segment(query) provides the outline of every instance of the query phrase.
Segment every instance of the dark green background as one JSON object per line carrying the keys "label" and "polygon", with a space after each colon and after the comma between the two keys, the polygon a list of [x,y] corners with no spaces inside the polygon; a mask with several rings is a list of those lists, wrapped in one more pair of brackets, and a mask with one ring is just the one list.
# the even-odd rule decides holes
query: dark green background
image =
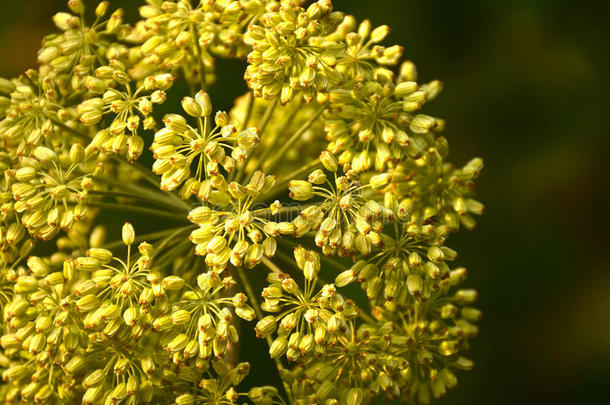
{"label": "dark green background", "polygon": [[[393,29],[388,42],[405,46],[405,56],[417,64],[421,80],[442,79],[446,91],[427,109],[448,120],[448,136],[454,161],[461,164],[473,156],[482,156],[487,163],[479,182],[479,197],[488,207],[475,232],[458,234],[448,243],[462,253],[459,262],[470,269],[469,285],[481,290],[480,306],[485,313],[480,336],[473,344],[472,357],[477,363],[476,371],[461,375],[461,387],[450,394],[443,404],[606,404],[610,374],[610,317],[609,202],[608,134],[610,51],[610,8],[605,1],[533,0],[529,1],[469,0],[334,0],[336,8],[373,21],[373,25],[388,24]],[[65,2],[56,0],[0,1],[0,76],[12,76],[33,65],[41,36],[53,30],[50,18]],[[215,99],[229,107],[231,98],[244,89],[227,77],[239,77],[242,66],[230,64],[220,70],[222,87]],[[135,10],[138,1],[116,0],[113,5]]]}

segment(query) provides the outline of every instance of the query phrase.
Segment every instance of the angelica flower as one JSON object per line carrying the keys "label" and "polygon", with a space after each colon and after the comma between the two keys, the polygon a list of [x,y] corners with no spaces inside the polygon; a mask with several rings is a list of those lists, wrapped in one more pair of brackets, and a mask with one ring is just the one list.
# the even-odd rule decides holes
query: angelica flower
{"label": "angelica flower", "polygon": [[70,74],[82,75],[92,72],[98,54],[110,54],[119,52],[120,48],[113,42],[121,28],[123,10],[117,10],[106,20],[101,19],[106,13],[108,9],[108,2],[101,2],[95,11],[97,19],[92,25],[88,26],[84,20],[84,7],[72,7],[73,14],[65,12],[58,12],[53,18],[53,22],[63,32],[46,37],[42,47],[38,54],[38,61],[44,70],[48,70],[52,74],[59,75],[66,72]]}
{"label": "angelica flower", "polygon": [[403,397],[423,403],[429,403],[431,399],[444,396],[447,389],[454,388],[457,384],[457,378],[454,373],[458,370],[471,370],[474,363],[462,355],[468,348],[468,341],[479,333],[476,323],[481,317],[481,311],[470,306],[478,298],[475,290],[454,290],[464,280],[466,271],[462,267],[451,271],[450,276],[441,285],[440,289],[424,303],[419,303],[414,306],[414,314],[411,321],[399,322],[389,313],[381,310],[380,317],[392,321],[384,326],[388,329],[389,340],[388,352],[409,362],[407,367],[402,369],[397,383],[402,387],[415,386],[417,390],[403,391]]}
{"label": "angelica flower", "polygon": [[332,3],[328,0],[320,0],[309,6],[306,10],[298,6],[296,2],[286,1],[281,3],[279,10],[266,13],[260,17],[258,23],[250,25],[245,37],[246,44],[251,45],[253,50],[248,56],[249,65],[244,76],[251,89],[264,98],[279,98],[283,104],[292,100],[297,92],[302,91],[305,98],[311,100],[317,92],[326,92],[330,84],[338,82],[340,78],[334,69],[336,62],[334,54],[342,48],[339,43],[326,42],[321,38],[333,32],[342,18],[341,13],[332,11]]}
{"label": "angelica flower", "polygon": [[416,113],[426,101],[431,100],[439,90],[440,82],[436,81],[422,87],[413,81],[396,81],[391,73],[380,75],[378,79],[346,88],[338,88],[330,92],[330,104],[325,128],[330,141],[327,149],[335,154],[340,154],[339,161],[348,168],[360,172],[372,169],[380,171],[405,159],[419,157],[430,143],[433,132],[443,128],[442,122],[431,116]]}
{"label": "angelica flower", "polygon": [[83,148],[78,144],[74,144],[69,157],[63,156],[59,157],[51,148],[40,146],[33,150],[31,158],[23,156],[20,160],[21,166],[15,173],[16,182],[11,185],[11,191],[15,201],[14,208],[16,213],[21,215],[21,220],[33,237],[45,239],[51,239],[61,228],[67,230],[76,222],[83,218],[87,209],[86,203],[88,190],[92,187],[92,180],[86,173],[83,161],[83,154],[78,152]]}
{"label": "angelica flower", "polygon": [[103,152],[108,151],[115,153],[125,153],[131,162],[138,159],[143,150],[144,142],[138,131],[141,125],[144,129],[152,129],[156,125],[152,116],[154,102],[162,103],[164,99],[155,99],[155,94],[145,95],[140,94],[155,89],[160,92],[159,88],[167,88],[166,82],[172,83],[173,79],[150,77],[136,88],[132,90],[131,79],[125,71],[125,64],[117,60],[111,60],[108,66],[101,66],[95,69],[95,76],[86,76],[83,81],[85,85],[92,93],[101,95],[101,97],[88,98],[76,107],[75,112],[79,118],[80,122],[86,126],[93,126],[97,124],[108,114],[114,115],[108,130],[103,132],[104,139],[94,139],[87,147],[88,153],[99,150]]}
{"label": "angelica flower", "polygon": [[[357,251],[366,254],[370,251],[371,244],[379,244],[379,233],[383,227],[386,219],[391,214],[384,207],[372,200],[368,200],[363,196],[363,191],[375,184],[377,180],[370,184],[362,185],[357,181],[351,172],[347,172],[344,176],[338,176],[334,173],[334,185],[322,171],[318,169],[310,174],[307,181],[301,180],[294,180],[289,183],[290,197],[296,200],[309,200],[315,196],[323,198],[321,203],[312,205],[301,211],[300,216],[311,228],[317,230],[315,242],[327,256],[337,253],[343,256],[352,254]],[[318,186],[319,183],[327,187]]]}
{"label": "angelica flower", "polygon": [[316,253],[297,246],[294,252],[297,265],[303,272],[305,277],[305,284],[301,289],[292,277],[284,273],[272,273],[267,277],[270,285],[263,290],[262,295],[264,301],[261,307],[266,312],[279,313],[279,315],[270,315],[260,320],[257,324],[255,330],[259,337],[268,337],[275,331],[277,336],[270,347],[270,354],[273,359],[286,354],[287,360],[294,361],[303,356],[324,352],[325,348],[324,344],[330,339],[330,335],[343,328],[346,321],[358,315],[358,310],[351,301],[346,300],[338,293],[333,285],[325,285],[317,292],[315,288],[319,266],[319,259]]}
{"label": "angelica flower", "polygon": [[214,271],[197,276],[197,286],[183,292],[181,299],[174,304],[172,313],[155,320],[152,327],[164,332],[164,348],[173,355],[174,362],[179,365],[186,364],[191,358],[209,359],[213,356],[222,357],[226,354],[228,346],[237,342],[238,335],[230,308],[234,308],[237,315],[246,320],[254,320],[254,310],[246,303],[247,298],[242,292],[230,297],[226,296],[227,292],[235,285],[235,281],[230,277],[220,278]]}
{"label": "angelica flower", "polygon": [[356,22],[354,16],[346,16],[342,23],[339,25],[336,32],[329,37],[334,38],[340,38],[346,42],[345,56],[338,59],[337,68],[343,75],[343,77],[350,78],[359,82],[369,81],[373,79],[375,72],[379,65],[394,65],[399,61],[403,50],[401,46],[397,45],[386,47],[379,45],[387,36],[391,30],[386,24],[372,29],[370,20],[363,20],[358,26],[356,31]]}
{"label": "angelica flower", "polygon": [[196,244],[195,254],[204,256],[207,264],[221,270],[225,268],[230,263],[235,266],[244,265],[249,268],[253,267],[259,263],[264,255],[269,257],[274,255],[276,247],[275,237],[280,236],[282,229],[280,225],[266,218],[267,209],[252,210],[252,206],[257,196],[273,187],[275,180],[275,176],[267,176],[261,171],[256,171],[246,186],[235,182],[227,183],[222,175],[218,175],[202,182],[197,196],[207,204],[192,210],[189,214],[188,219],[200,227],[191,232],[189,239]]}
{"label": "angelica flower", "polygon": [[[13,79],[0,78],[0,299],[0,368],[4,384],[0,391],[0,403],[218,405],[249,401],[256,404],[370,404],[385,400],[426,404],[457,385],[457,371],[474,367],[466,353],[482,313],[473,306],[477,291],[459,287],[466,270],[449,266],[457,256],[448,237],[461,228],[472,229],[485,207],[475,199],[474,181],[484,165],[478,157],[459,168],[450,163],[448,141],[438,134],[446,124],[421,107],[441,91],[441,82],[418,83],[415,65],[406,60],[395,73],[391,68],[401,62],[403,47],[383,44],[391,28],[335,12],[331,0],[145,0],[139,10],[139,20],[127,22],[121,9],[111,13],[105,0],[88,13],[83,0],[67,0],[68,10],[52,17],[58,32],[45,37],[38,55],[39,66]],[[227,73],[216,65],[216,59],[241,59],[249,92],[236,98],[228,112],[214,110],[216,76]],[[247,339],[248,330],[257,334],[282,385],[253,387],[248,372],[266,373],[265,364],[243,362]]]}
{"label": "angelica flower", "polygon": [[385,352],[383,344],[384,337],[381,330],[373,325],[366,325],[356,328],[355,323],[351,321],[346,324],[345,330],[333,336],[326,350],[320,356],[308,358],[306,362],[292,370],[292,374],[299,382],[296,386],[295,392],[300,404],[316,400],[321,401],[325,400],[344,401],[349,404],[353,401],[369,401],[377,396],[383,396],[389,399],[394,399],[400,396],[399,386],[396,381],[399,372],[401,368],[407,367],[407,362]]}
{"label": "angelica flower", "polygon": [[397,167],[393,174],[391,185],[383,190],[395,195],[398,204],[396,208],[397,216],[405,218],[417,218],[419,222],[431,221],[446,225],[453,231],[457,231],[461,225],[468,229],[473,229],[476,223],[472,215],[481,215],[484,211],[484,205],[474,199],[474,180],[478,176],[483,165],[482,160],[476,157],[461,168],[457,168],[450,164],[445,162],[438,153],[430,153],[427,159],[428,164],[423,165],[403,163]]}
{"label": "angelica flower", "polygon": [[458,256],[455,251],[443,245],[449,230],[445,227],[433,227],[429,225],[420,226],[410,223],[398,226],[393,235],[389,230],[380,234],[381,243],[378,254],[370,258],[364,258],[358,261],[349,269],[337,275],[336,283],[340,286],[344,286],[358,280],[373,304],[394,308],[398,307],[406,308],[413,305],[413,300],[427,300],[431,294],[438,290],[443,279],[449,277],[450,271],[447,262],[454,260]]}
{"label": "angelica flower", "polygon": [[[249,152],[258,142],[258,136],[256,128],[249,128],[239,132],[235,126],[227,122],[227,115],[223,112],[218,112],[214,120],[215,126],[210,128],[212,108],[208,94],[200,90],[194,98],[184,98],[182,104],[186,113],[198,119],[198,128],[191,127],[183,116],[176,114],[166,115],[163,120],[165,127],[157,132],[151,147],[156,160],[153,166],[153,172],[162,175],[161,188],[165,190],[174,190],[187,180],[191,179],[184,191],[188,197],[201,185],[203,180],[219,174],[219,169],[223,168],[230,173],[238,162],[243,162],[247,157]],[[195,169],[194,177],[191,177],[191,169]],[[187,189],[191,190],[189,195]]]}

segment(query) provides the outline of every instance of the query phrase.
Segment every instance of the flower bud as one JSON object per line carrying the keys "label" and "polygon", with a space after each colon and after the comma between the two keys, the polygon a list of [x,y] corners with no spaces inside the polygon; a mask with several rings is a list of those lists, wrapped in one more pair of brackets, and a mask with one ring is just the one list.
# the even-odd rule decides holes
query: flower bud
{"label": "flower bud", "polygon": [[419,296],[421,293],[423,286],[423,282],[422,277],[416,274],[410,274],[407,278],[407,287],[410,294],[414,296]]}
{"label": "flower bud", "polygon": [[57,154],[52,150],[46,147],[40,146],[35,149],[34,149],[33,153],[34,157],[43,163],[51,161],[56,161],[57,159]]}
{"label": "flower bud", "polygon": [[467,290],[460,290],[456,292],[455,297],[456,302],[460,304],[469,304],[473,303],[477,300],[478,296],[478,294],[476,290],[469,289]]}
{"label": "flower bud", "polygon": [[268,315],[256,323],[255,330],[257,337],[266,337],[270,335],[275,331],[277,324],[274,316]]}
{"label": "flower bud", "polygon": [[360,405],[363,403],[364,399],[364,394],[362,388],[352,388],[348,391],[347,398],[347,405]]}
{"label": "flower bud", "polygon": [[286,338],[284,337],[279,337],[275,339],[270,347],[269,352],[271,359],[275,359],[285,354],[288,348],[288,342]]}
{"label": "flower bud", "polygon": [[78,374],[86,369],[87,364],[85,358],[82,356],[78,355],[73,357],[72,357],[65,366],[65,371],[70,374],[74,375]]}
{"label": "flower bud", "polygon": [[378,190],[383,188],[388,185],[391,180],[391,175],[387,173],[381,173],[383,174],[376,175],[372,177],[371,176],[370,183],[369,183],[371,187]]}
{"label": "flower bud", "polygon": [[319,159],[322,164],[326,170],[333,172],[336,172],[338,168],[338,162],[335,156],[331,153],[327,151],[323,151],[320,155]]}
{"label": "flower bud", "polygon": [[310,173],[308,177],[308,182],[319,185],[319,184],[323,184],[327,179],[326,175],[324,173],[321,169],[317,169]]}
{"label": "flower bud", "polygon": [[378,27],[377,27],[371,32],[370,39],[371,43],[378,43],[382,41],[388,35],[390,30],[388,26],[387,25],[383,25]]}
{"label": "flower bud", "polygon": [[175,398],[174,405],[194,405],[195,403],[195,398],[193,395],[189,394],[183,394]]}
{"label": "flower bud", "polygon": [[167,344],[167,350],[170,352],[175,352],[181,350],[185,348],[189,340],[187,335],[183,333],[182,333],[178,335],[172,340]]}
{"label": "flower bud", "polygon": [[201,90],[196,94],[195,99],[200,107],[202,112],[202,116],[210,116],[212,112],[212,106],[210,98],[208,93],[203,91],[204,90]]}
{"label": "flower bud", "polygon": [[126,222],[123,226],[122,229],[122,240],[124,244],[128,246],[132,244],[133,244],[135,237],[135,232],[133,227],[130,223]]}
{"label": "flower bud", "polygon": [[355,280],[356,280],[358,274],[353,270],[352,269],[348,269],[339,274],[335,279],[335,283],[337,287],[343,287],[350,284]]}
{"label": "flower bud", "polygon": [[175,325],[182,325],[188,323],[190,319],[190,312],[182,309],[177,311],[176,311],[171,314],[170,317],[171,322]]}
{"label": "flower bud", "polygon": [[109,6],[109,1],[101,1],[97,6],[95,10],[95,14],[98,18],[102,17],[107,13]]}
{"label": "flower bud", "polygon": [[305,201],[310,199],[313,195],[313,188],[312,184],[307,181],[303,180],[292,180],[288,183],[288,187],[290,190],[290,197],[294,200],[301,201]]}
{"label": "flower bud", "polygon": [[168,290],[177,290],[181,289],[184,285],[185,283],[184,279],[181,278],[177,276],[168,276],[163,279],[162,283],[164,287]]}
{"label": "flower bud", "polygon": [[193,117],[199,117],[203,116],[203,111],[201,105],[194,99],[190,97],[184,97],[181,102],[183,108],[186,113]]}
{"label": "flower bud", "polygon": [[459,357],[455,363],[455,366],[460,369],[465,370],[472,370],[474,367],[474,362],[471,360],[464,357]]}

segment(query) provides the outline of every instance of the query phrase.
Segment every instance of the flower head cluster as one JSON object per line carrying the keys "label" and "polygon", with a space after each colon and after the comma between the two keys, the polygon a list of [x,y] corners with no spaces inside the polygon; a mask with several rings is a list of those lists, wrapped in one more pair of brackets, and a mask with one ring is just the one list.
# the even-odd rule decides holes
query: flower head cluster
{"label": "flower head cluster", "polygon": [[[171,313],[156,319],[153,324],[153,328],[166,334],[162,340],[162,345],[165,350],[172,355],[173,362],[180,366],[188,365],[190,359],[195,359],[195,366],[202,368],[208,368],[200,361],[206,361],[213,357],[221,358],[226,355],[229,345],[238,343],[238,335],[234,322],[232,308],[241,319],[252,321],[255,317],[254,311],[247,303],[247,297],[242,293],[237,293],[231,297],[227,294],[236,282],[230,277],[221,278],[217,273],[211,271],[197,276],[197,285],[183,292],[182,297],[173,305]],[[183,284],[183,280],[174,275],[163,283],[173,282]]]}
{"label": "flower head cluster", "polygon": [[344,299],[336,290],[335,286],[331,284],[324,285],[318,290],[316,284],[318,280],[317,274],[320,268],[320,260],[318,254],[298,246],[294,251],[297,266],[303,273],[305,280],[304,286],[300,287],[290,275],[285,273],[271,273],[268,278],[270,285],[262,290],[264,301],[261,307],[264,311],[279,314],[266,316],[257,323],[255,330],[258,337],[267,337],[275,332],[277,336],[271,345],[269,351],[271,357],[276,358],[285,354],[289,361],[295,361],[301,357],[324,352],[326,343],[331,335],[344,328],[345,322],[357,316],[358,310],[352,301]]}
{"label": "flower head cluster", "polygon": [[344,286],[356,281],[360,282],[371,302],[375,305],[382,305],[388,308],[406,308],[413,304],[413,300],[427,300],[433,292],[437,291],[442,280],[449,276],[449,267],[446,262],[453,260],[457,257],[457,252],[443,245],[448,233],[446,227],[419,226],[412,224],[407,226],[399,228],[396,234],[384,233],[380,235],[381,242],[378,255],[361,258],[349,269],[339,274],[336,279],[336,283],[340,286]]}
{"label": "flower head cluster", "polygon": [[[193,97],[184,97],[182,103],[183,109],[188,115],[197,119],[198,123],[197,129],[190,126],[184,116],[176,114],[167,114],[163,120],[165,126],[155,134],[154,141],[151,146],[156,161],[153,167],[153,173],[162,175],[161,188],[165,190],[173,190],[185,183],[184,193],[189,196],[201,187],[202,180],[218,176],[223,168],[229,174],[238,162],[242,162],[248,157],[248,151],[258,143],[257,129],[253,127],[238,132],[237,128],[230,123],[226,113],[219,111],[214,118],[215,127],[211,128],[212,107],[209,96],[206,92],[200,91]],[[195,170],[194,177],[191,170]]]}
{"label": "flower head cluster", "polygon": [[43,239],[51,239],[58,231],[60,227],[65,230],[70,228],[74,222],[83,218],[86,212],[87,191],[92,187],[92,181],[83,168],[85,156],[84,150],[80,144],[73,144],[68,155],[58,156],[52,149],[42,146],[35,148],[31,157],[22,157],[19,161],[20,167],[14,172],[15,182],[10,186],[15,202],[13,206],[16,213],[21,215],[21,221],[33,237]]}
{"label": "flower head cluster", "polygon": [[80,76],[91,73],[100,55],[105,55],[109,58],[126,55],[128,51],[126,47],[114,41],[119,37],[124,37],[129,29],[127,25],[122,24],[123,10],[116,10],[107,18],[109,7],[109,1],[101,1],[95,9],[95,21],[89,25],[85,21],[85,7],[82,0],[70,0],[68,4],[71,12],[58,12],[53,18],[54,23],[61,33],[53,34],[46,37],[38,54],[38,60],[43,70],[60,77],[73,75]]}
{"label": "flower head cluster", "polygon": [[456,370],[471,370],[475,364],[463,355],[468,349],[470,339],[478,335],[476,323],[481,317],[481,311],[471,306],[477,298],[477,291],[466,289],[454,289],[465,279],[466,271],[462,267],[451,271],[450,276],[442,282],[439,290],[430,296],[429,300],[419,302],[405,315],[399,316],[381,311],[380,319],[390,321],[384,325],[388,334],[388,352],[406,362],[408,366],[402,369],[396,382],[412,401],[427,404],[434,398],[439,398],[445,395],[447,389],[454,388],[457,384]]}
{"label": "flower head cluster", "polygon": [[402,52],[402,47],[398,45],[387,47],[379,44],[387,37],[390,31],[389,27],[385,25],[373,28],[369,20],[362,21],[355,30],[357,24],[354,16],[347,16],[338,27],[336,32],[331,37],[335,36],[346,42],[345,55],[338,60],[337,67],[338,71],[342,73],[343,77],[347,79],[362,82],[368,81],[373,79],[376,71],[380,66],[387,65],[394,65],[399,62]]}
{"label": "flower head cluster", "polygon": [[473,198],[475,190],[474,180],[479,174],[483,164],[481,159],[475,158],[459,169],[444,161],[443,157],[436,153],[428,156],[429,165],[403,164],[399,165],[392,173],[392,183],[384,190],[395,196],[398,202],[398,216],[421,222],[431,221],[442,225],[447,225],[453,232],[463,226],[467,229],[472,229],[477,225],[472,215],[481,215],[484,211],[484,205]]}
{"label": "flower head cluster", "polygon": [[194,83],[200,77],[204,83],[213,79],[213,60],[207,51],[207,47],[211,39],[209,30],[202,26],[207,15],[206,4],[212,2],[172,1],[160,1],[154,0],[139,8],[140,14],[143,19],[136,27],[132,35],[140,45],[137,49],[141,57],[130,71],[131,75],[138,79],[161,72],[175,72],[183,69],[187,80]]}
{"label": "flower head cluster", "polygon": [[[208,405],[250,403],[265,405],[364,405],[386,400],[425,405],[457,385],[456,371],[474,367],[465,355],[482,313],[472,306],[477,292],[459,287],[466,269],[450,267],[457,254],[450,246],[450,236],[461,228],[472,229],[485,207],[475,199],[474,181],[484,165],[478,157],[460,167],[451,164],[447,139],[438,135],[445,122],[420,110],[441,91],[440,81],[418,84],[414,63],[402,60],[402,46],[384,44],[390,30],[333,10],[332,0],[143,0],[136,21],[126,21],[122,10],[111,11],[109,2],[102,1],[89,13],[83,0],[67,0],[69,10],[52,18],[59,32],[46,37],[38,54],[39,66],[13,79],[0,78],[0,303],[0,402],[10,404],[143,404]],[[236,98],[229,112],[214,111],[215,81],[228,70],[214,65],[219,58],[242,60],[248,92]],[[260,387],[247,378],[250,368],[270,379]],[[265,372],[273,362],[278,372]]]}
{"label": "flower head cluster", "polygon": [[331,84],[339,82],[341,78],[334,69],[336,62],[335,54],[341,51],[341,43],[326,41],[323,37],[335,31],[337,25],[343,18],[342,13],[332,12],[332,4],[330,0],[319,0],[309,6],[306,10],[299,6],[296,1],[282,1],[279,10],[266,13],[260,17],[258,23],[250,25],[245,36],[246,44],[251,45],[253,50],[248,56],[249,65],[244,77],[255,94],[267,98],[279,97],[282,103],[290,102],[298,92],[302,91],[305,98],[311,100],[319,92],[327,92]]}
{"label": "flower head cluster", "polygon": [[[88,150],[110,151],[114,153],[126,153],[129,160],[134,161],[142,154],[144,143],[143,138],[137,133],[141,125],[146,130],[153,129],[156,125],[152,116],[153,104],[163,103],[166,98],[164,90],[168,89],[173,81],[173,76],[166,74],[146,77],[148,78],[133,90],[130,76],[125,72],[126,65],[117,60],[110,60],[108,65],[99,67],[95,71],[95,76],[85,76],[83,81],[90,93],[100,96],[86,99],[74,109],[81,123],[89,127],[100,123],[105,115],[112,115],[112,120],[107,129],[99,132],[89,145]],[[149,95],[143,95],[149,91],[153,92]]]}
{"label": "flower head cluster", "polygon": [[395,381],[401,369],[407,367],[407,362],[385,352],[386,343],[384,339],[383,328],[365,324],[357,328],[353,321],[348,323],[343,331],[335,335],[326,349],[324,355],[319,358],[309,358],[307,362],[295,368],[293,374],[297,381],[294,385],[294,390],[298,399],[294,404],[306,404],[324,400],[328,403],[344,403],[348,404],[368,402],[377,397],[381,396],[391,400],[400,396],[399,386]]}
{"label": "flower head cluster", "polygon": [[371,170],[382,171],[389,165],[394,166],[399,162],[409,158],[414,159],[420,158],[433,139],[433,132],[443,128],[442,122],[433,117],[417,112],[425,102],[433,98],[439,92],[440,82],[436,81],[421,87],[413,80],[400,77],[397,83],[391,73],[390,77],[381,75],[378,79],[355,85],[351,88],[339,88],[330,92],[330,104],[326,129],[329,140],[328,150],[335,154],[340,154],[339,159],[340,163],[357,172]]}
{"label": "flower head cluster", "polygon": [[379,233],[392,215],[385,207],[374,200],[367,200],[363,192],[368,189],[385,185],[389,180],[389,176],[384,174],[373,177],[369,184],[361,185],[355,175],[349,171],[342,176],[336,174],[337,167],[332,155],[323,154],[321,160],[323,165],[334,172],[334,184],[330,182],[323,170],[318,169],[309,174],[308,180],[293,180],[289,182],[290,197],[299,201],[307,201],[315,196],[323,198],[321,203],[310,206],[301,211],[300,217],[309,223],[311,228],[317,230],[315,242],[327,256],[337,253],[344,256],[359,252],[365,255],[371,251],[371,245],[379,245],[381,241]]}
{"label": "flower head cluster", "polygon": [[69,140],[54,122],[53,118],[59,116],[68,121],[70,114],[67,110],[61,108],[58,102],[59,95],[56,84],[48,78],[42,78],[37,71],[28,70],[24,76],[13,80],[2,79],[0,85],[0,93],[5,94],[1,97],[4,101],[4,106],[0,128],[0,138],[5,148],[9,148],[19,155],[30,153],[36,146],[47,146],[60,147]]}
{"label": "flower head cluster", "polygon": [[187,218],[200,227],[190,233],[190,240],[196,244],[195,254],[204,256],[208,265],[221,270],[225,268],[230,263],[235,266],[243,264],[247,267],[253,267],[260,263],[264,255],[269,257],[274,255],[276,248],[276,242],[275,237],[279,235],[285,227],[265,218],[266,214],[279,209],[278,205],[253,211],[253,203],[257,197],[272,187],[275,182],[274,176],[267,176],[261,171],[256,171],[246,186],[235,182],[227,183],[223,176],[216,176],[202,183],[198,195],[206,204],[191,210]]}

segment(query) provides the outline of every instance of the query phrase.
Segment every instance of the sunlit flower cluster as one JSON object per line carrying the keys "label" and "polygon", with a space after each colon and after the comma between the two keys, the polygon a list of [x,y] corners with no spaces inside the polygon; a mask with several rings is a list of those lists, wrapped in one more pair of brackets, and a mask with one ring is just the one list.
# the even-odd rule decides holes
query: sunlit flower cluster
{"label": "sunlit flower cluster", "polygon": [[[474,182],[484,166],[480,157],[458,166],[451,163],[444,121],[421,109],[441,91],[441,82],[418,83],[414,63],[402,60],[402,46],[385,44],[390,28],[335,11],[331,0],[144,0],[134,22],[104,0],[88,11],[83,0],[67,0],[68,9],[52,17],[58,32],[44,38],[36,67],[15,78],[0,78],[0,387],[0,402],[8,404],[144,404],[209,405],[250,403],[264,405],[363,405],[395,400],[411,404],[427,404],[457,385],[457,371],[474,368],[467,355],[470,339],[476,336],[481,312],[474,307],[477,291],[461,287],[467,270],[452,265],[458,254],[451,247],[451,235],[461,229],[473,229],[485,206],[476,200]],[[236,94],[232,108],[219,112],[231,80],[215,61],[222,58],[243,61],[246,94]]]}

